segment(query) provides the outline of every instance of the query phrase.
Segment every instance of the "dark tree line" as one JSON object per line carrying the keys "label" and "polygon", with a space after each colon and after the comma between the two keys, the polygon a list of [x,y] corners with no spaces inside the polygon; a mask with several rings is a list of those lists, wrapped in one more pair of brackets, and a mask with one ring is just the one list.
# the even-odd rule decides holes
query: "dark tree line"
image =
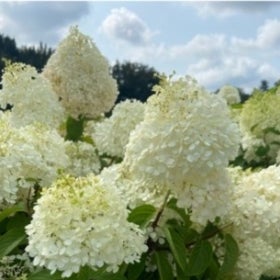
{"label": "dark tree line", "polygon": [[118,102],[128,99],[136,99],[145,102],[152,93],[153,86],[159,83],[160,79],[157,71],[152,67],[138,63],[127,62],[121,63],[118,60],[112,68],[112,75],[116,80],[118,85],[119,91],[119,95],[117,101]]}
{"label": "dark tree line", "polygon": [[17,47],[15,40],[7,36],[0,34],[0,70],[2,74],[4,69],[5,65],[4,59],[13,62],[22,62],[34,66],[40,72],[46,63],[48,59],[54,50],[48,47],[41,42],[38,47],[33,47],[35,46],[29,47],[25,46],[21,47]]}

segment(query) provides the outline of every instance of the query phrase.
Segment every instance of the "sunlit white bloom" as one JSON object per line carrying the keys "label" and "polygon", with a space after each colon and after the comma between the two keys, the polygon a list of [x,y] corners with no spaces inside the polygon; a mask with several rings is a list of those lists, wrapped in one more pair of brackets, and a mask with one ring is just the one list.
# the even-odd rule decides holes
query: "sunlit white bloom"
{"label": "sunlit white bloom", "polygon": [[241,100],[240,95],[240,94],[237,88],[234,87],[229,85],[224,85],[226,86],[221,87],[219,91],[218,90],[218,95],[225,99],[228,105],[230,105],[240,103]]}
{"label": "sunlit white bloom", "polygon": [[241,142],[242,148],[244,151],[244,159],[248,162],[259,162],[262,160],[261,153],[258,152],[262,150],[260,149],[265,149],[266,145],[265,141],[263,139],[255,137],[254,135],[248,133],[244,133]]}
{"label": "sunlit white bloom", "polygon": [[255,237],[261,237],[272,244],[278,245],[280,241],[280,218],[278,214],[280,211],[280,166],[270,166],[270,167],[243,177],[239,184],[235,187],[234,198],[234,207],[232,217],[235,227],[235,231],[246,233],[248,238]]}
{"label": "sunlit white bloom", "polygon": [[36,180],[41,186],[48,185],[56,178],[58,170],[66,167],[68,159],[65,153],[64,140],[58,134],[56,130],[51,130],[46,126],[37,123],[16,129],[10,123],[6,113],[0,120],[0,178],[1,182],[0,193],[0,202],[14,203],[16,201],[18,191],[23,188],[28,188],[33,186]]}
{"label": "sunlit white bloom", "polygon": [[218,171],[213,171],[213,173],[209,175],[208,180],[198,185],[194,184],[188,186],[184,186],[180,188],[176,186],[173,187],[173,192],[178,200],[177,205],[182,208],[186,209],[186,211],[189,211],[191,221],[202,226],[206,226],[208,221],[214,222],[216,217],[223,218],[228,215],[232,205],[229,202],[232,197],[232,188],[230,178],[227,173],[226,169],[222,169]]}
{"label": "sunlit white bloom", "polygon": [[102,55],[93,42],[91,38],[80,33],[77,27],[72,27],[69,34],[58,46],[55,52],[49,59],[43,71],[43,75],[50,80],[54,90],[58,96],[67,113],[76,119],[81,115],[87,117],[96,117],[105,112],[110,111],[114,104],[118,94],[116,81],[111,76],[109,72],[109,65],[106,59]]}
{"label": "sunlit white bloom", "polygon": [[11,119],[12,124],[18,127],[30,124],[34,122],[39,122],[52,127],[58,127],[64,119],[64,110],[58,100],[57,96],[53,91],[50,82],[36,71],[34,67],[20,63],[15,63],[6,67],[3,76],[2,84],[3,88],[0,92],[0,104],[4,107],[8,104],[13,105]]}
{"label": "sunlit white bloom", "polygon": [[229,160],[234,159],[237,154],[239,139],[239,133],[238,126],[231,120],[228,107],[223,99],[215,95],[207,93],[191,80],[187,79],[180,79],[174,82],[167,80],[162,82],[162,85],[155,88],[156,93],[149,98],[145,109],[144,120],[131,132],[129,142],[127,146],[123,163],[124,169],[137,178],[153,185],[161,185],[171,189],[175,186],[189,185],[192,184],[199,185],[200,182],[204,182],[214,169],[222,168],[227,166]]}
{"label": "sunlit white bloom", "polygon": [[114,185],[120,194],[123,200],[123,203],[131,208],[134,208],[142,204],[150,204],[156,207],[160,207],[162,204],[167,191],[159,185],[145,184],[145,182],[139,181],[129,174],[125,173],[123,169],[121,164],[114,164],[107,168],[104,168],[100,174],[100,177],[108,184]]}
{"label": "sunlit white bloom", "polygon": [[96,124],[94,132],[92,136],[96,145],[98,149],[99,153],[117,157],[122,158],[124,155],[125,147],[128,142],[129,136],[131,132],[136,126],[139,123],[143,120],[144,114],[144,104],[137,100],[131,101],[132,100],[127,100],[117,104],[114,108],[111,116]]}
{"label": "sunlit white bloom", "polygon": [[271,166],[256,172],[246,172],[241,175],[241,179],[237,180],[234,188],[233,205],[229,221],[230,220],[232,224],[231,233],[237,242],[239,247],[240,252],[238,262],[235,271],[235,279],[258,280],[261,275],[267,272],[275,273],[280,266],[280,250],[279,246],[280,238],[280,219],[278,214],[280,210],[280,195],[279,191],[280,185],[280,166]]}
{"label": "sunlit white bloom", "polygon": [[91,173],[98,174],[100,170],[101,166],[99,158],[97,154],[96,148],[91,144],[85,142],[77,141],[79,142],[66,141],[66,154],[68,155],[69,159],[67,167],[64,171],[67,173],[77,177],[80,176],[85,176]]}
{"label": "sunlit white bloom", "polygon": [[267,242],[261,238],[257,237],[253,238],[247,238],[243,240],[238,240],[239,251],[239,255],[238,259],[233,275],[233,280],[259,280],[261,276],[267,272],[272,270],[280,265],[280,250],[273,247]]}
{"label": "sunlit white bloom", "polygon": [[[73,273],[78,272],[81,267],[87,265],[95,270],[106,265],[106,270],[116,272],[122,263],[131,263],[139,261],[141,254],[147,250],[143,233],[138,226],[127,221],[128,211],[116,190],[109,184],[92,175],[76,178],[67,175],[53,183],[51,188],[46,188],[34,209],[34,214],[31,223],[26,227],[29,243],[26,250],[34,260],[34,265],[43,266],[54,272],[58,270],[63,272],[63,277],[68,277]],[[55,213],[55,215],[50,215],[50,213]]]}

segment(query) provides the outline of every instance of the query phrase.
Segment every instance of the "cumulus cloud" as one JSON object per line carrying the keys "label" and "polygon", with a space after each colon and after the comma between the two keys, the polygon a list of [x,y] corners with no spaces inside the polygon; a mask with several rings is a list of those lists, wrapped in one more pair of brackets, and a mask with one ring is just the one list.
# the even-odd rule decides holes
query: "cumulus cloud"
{"label": "cumulus cloud", "polygon": [[258,62],[254,59],[244,56],[236,56],[232,55],[232,56],[214,58],[207,58],[199,60],[197,63],[192,64],[187,68],[187,72],[198,80],[202,84],[206,87],[213,89],[216,89],[221,86],[229,83],[238,86],[244,85],[250,83],[253,78],[254,82],[258,74],[256,71],[258,66]]}
{"label": "cumulus cloud", "polygon": [[257,34],[255,38],[244,39],[236,37],[232,38],[232,43],[235,48],[256,49],[260,48],[261,49],[266,49],[280,47],[280,20],[276,19],[268,19],[263,25],[258,28]]}
{"label": "cumulus cloud", "polygon": [[[235,38],[221,34],[197,34],[184,44],[180,44],[168,46],[161,44],[150,44],[146,46],[139,46],[131,48],[127,54],[133,58],[144,63],[150,63],[150,61],[160,61],[166,68],[169,67],[170,73],[174,70],[179,74],[188,74],[194,77],[204,86],[211,90],[215,90],[225,84],[231,84],[235,86],[241,87],[249,91],[254,87],[258,85],[259,81],[265,79],[272,83],[279,79],[280,73],[272,64],[271,57],[275,57],[275,53],[271,50],[279,49],[280,45],[280,21],[276,20],[268,20],[256,30],[256,37],[243,39],[235,37]],[[171,69],[171,65],[181,65],[180,69]]]}
{"label": "cumulus cloud", "polygon": [[265,10],[269,10],[275,6],[280,4],[276,2],[244,1],[245,2],[239,1],[236,2],[232,1],[222,1],[220,2],[207,2],[191,3],[187,4],[194,7],[197,11],[200,16],[205,17],[213,16],[217,17],[224,18],[240,14],[241,13],[251,13],[249,14],[256,13],[263,13]]}
{"label": "cumulus cloud", "polygon": [[134,13],[126,8],[122,7],[123,8],[112,9],[109,15],[105,19],[102,23],[99,31],[102,32],[110,38],[115,39],[122,41],[127,42],[133,45],[142,45],[148,43],[154,34],[149,28],[143,20]]}
{"label": "cumulus cloud", "polygon": [[226,42],[225,41],[225,36],[221,34],[212,34],[208,35],[200,34],[196,34],[190,41],[185,44],[173,46],[170,48],[170,52],[171,57],[184,56],[199,56],[203,55],[206,56],[214,54],[218,52],[222,52],[222,51],[225,47]]}
{"label": "cumulus cloud", "polygon": [[89,2],[0,2],[0,32],[15,38],[19,44],[37,44],[41,41],[50,45],[55,45],[61,38],[66,29],[71,25],[76,24],[79,19],[89,13]]}

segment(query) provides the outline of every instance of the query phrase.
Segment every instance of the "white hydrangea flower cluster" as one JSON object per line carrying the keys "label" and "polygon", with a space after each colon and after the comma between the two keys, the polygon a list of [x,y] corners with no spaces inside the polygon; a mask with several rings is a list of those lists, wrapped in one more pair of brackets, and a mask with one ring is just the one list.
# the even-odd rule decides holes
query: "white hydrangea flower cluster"
{"label": "white hydrangea flower cluster", "polygon": [[[257,142],[263,142],[265,147],[265,145],[269,146],[269,150],[267,156],[271,157],[271,164],[275,163],[276,156],[280,148],[279,141],[280,143],[280,111],[276,108],[279,108],[280,104],[280,95],[276,94],[272,92],[268,92],[264,94],[260,92],[256,92],[243,106],[240,117],[240,126],[243,137],[242,144],[245,150],[249,150],[248,155],[249,153],[250,157],[255,156],[249,151],[255,151]],[[255,154],[256,162],[258,159]]]}
{"label": "white hydrangea flower cluster", "polygon": [[226,170],[222,169],[216,171],[209,175],[208,179],[204,184],[198,185],[183,186],[180,195],[178,195],[178,201],[177,205],[182,208],[191,209],[191,213],[190,218],[193,223],[199,225],[206,225],[208,221],[213,222],[215,221],[215,218],[220,217],[221,219],[225,218],[231,209],[231,204],[227,202],[232,198],[232,188],[230,178]]}
{"label": "white hydrangea flower cluster", "polygon": [[[233,275],[232,280],[259,280],[262,275],[274,269],[277,264],[279,265],[280,251],[279,249],[276,249],[266,242],[261,238],[256,237],[251,239],[249,238],[238,242],[240,252],[239,256]],[[279,274],[272,276],[279,276]]]}
{"label": "white hydrangea flower cluster", "polygon": [[105,154],[116,157],[123,158],[126,145],[127,145],[131,131],[136,127],[136,125],[142,121],[144,117],[144,103],[136,100],[127,100],[117,104],[114,108],[110,117],[103,120],[103,121],[96,123],[94,131],[92,137],[95,143],[100,154]]}
{"label": "white hydrangea flower cluster", "polygon": [[84,142],[80,141],[76,142],[70,141],[66,141],[66,153],[69,158],[69,162],[67,168],[65,168],[65,172],[76,177],[89,175],[87,174],[91,173],[98,174],[101,168],[101,164],[95,147],[91,144]]}
{"label": "white hydrangea flower cluster", "polygon": [[242,148],[244,151],[244,158],[247,162],[251,162],[253,161],[258,162],[262,161],[262,159],[258,154],[257,152],[260,147],[266,148],[266,144],[264,140],[253,135],[248,133],[244,133],[242,137],[241,144]]}
{"label": "white hydrangea flower cluster", "polygon": [[[278,214],[280,210],[280,195],[279,191],[280,185],[280,166],[271,166],[258,172],[242,176],[234,189],[233,206],[230,219],[233,224],[232,234],[239,244],[240,250],[240,256],[236,270],[238,274],[237,279],[248,279],[257,280],[262,274],[269,270],[280,267],[280,250],[279,246],[280,238],[280,218]],[[240,277],[241,274],[245,276]]]}
{"label": "white hydrangea flower cluster", "polygon": [[236,187],[234,197],[235,210],[232,218],[236,226],[242,232],[246,233],[250,237],[260,237],[274,244],[279,244],[280,238],[280,218],[278,214],[280,210],[280,167],[274,165],[267,168],[244,177]]}
{"label": "white hydrangea flower cluster", "polygon": [[56,130],[51,130],[39,123],[23,127],[17,129],[11,126],[6,114],[0,120],[0,166],[1,170],[0,177],[1,182],[0,195],[0,202],[13,203],[16,201],[18,191],[22,188],[28,188],[34,186],[34,180],[38,180],[41,186],[48,185],[56,178],[58,169],[62,169],[66,167],[68,159],[65,152],[64,140],[59,135]]}
{"label": "white hydrangea flower cluster", "polygon": [[[117,191],[109,184],[104,183],[100,178],[93,175],[76,178],[66,175],[54,183],[50,188],[46,188],[34,209],[35,211],[31,223],[25,228],[29,239],[29,244],[25,250],[34,258],[34,265],[43,266],[53,272],[58,270],[63,272],[63,277],[68,277],[73,273],[78,272],[81,267],[87,265],[93,269],[97,269],[106,265],[106,270],[116,272],[122,263],[131,263],[139,261],[141,254],[147,250],[144,234],[138,227],[138,225],[127,222],[128,211]],[[56,213],[56,215],[50,215],[50,213]]]}
{"label": "white hydrangea flower cluster", "polygon": [[57,98],[56,94],[53,92],[52,87],[49,81],[41,75],[37,73],[37,71],[34,67],[20,63],[14,63],[7,66],[4,71],[2,84],[3,88],[0,92],[0,104],[4,107],[8,104],[13,105],[11,117],[11,121],[14,126],[18,127],[34,123],[35,122],[40,122],[51,127],[58,127],[62,122],[64,118],[64,110]]}
{"label": "white hydrangea flower cluster", "polygon": [[[174,195],[182,200],[182,189],[197,186],[194,190],[199,192],[199,188],[208,188],[211,193],[209,178],[218,170],[223,170],[228,165],[228,161],[234,159],[237,154],[239,141],[239,133],[238,126],[230,118],[229,109],[224,100],[216,95],[208,93],[199,87],[193,80],[185,79],[180,79],[176,81],[164,80],[161,86],[156,87],[156,94],[150,97],[145,108],[144,120],[131,132],[129,142],[127,146],[123,163],[123,169],[129,174],[150,187],[159,186],[164,190],[171,189]],[[215,199],[210,204],[216,204]],[[208,214],[211,219],[213,214]]]}
{"label": "white hydrangea flower cluster", "polygon": [[236,104],[241,102],[240,94],[237,88],[234,87],[230,85],[224,85],[223,88],[222,86],[218,92],[218,95],[225,99],[228,105]]}
{"label": "white hydrangea flower cluster", "polygon": [[100,176],[106,183],[115,186],[122,198],[124,204],[128,206],[132,209],[142,204],[150,204],[156,207],[160,207],[164,200],[164,196],[167,194],[164,192],[162,187],[155,185],[146,185],[139,181],[134,178],[132,178],[127,174],[124,173],[121,164],[114,164],[109,167],[105,168],[101,171]]}
{"label": "white hydrangea flower cluster", "polygon": [[106,59],[100,52],[92,41],[91,38],[80,33],[77,27],[71,27],[69,35],[59,44],[55,52],[49,59],[43,71],[43,75],[50,80],[54,90],[59,97],[63,106],[68,114],[74,118],[77,118],[81,115],[85,117],[92,118],[98,117],[102,113],[110,111],[114,104],[118,94],[116,81],[112,78],[109,72],[109,65]]}

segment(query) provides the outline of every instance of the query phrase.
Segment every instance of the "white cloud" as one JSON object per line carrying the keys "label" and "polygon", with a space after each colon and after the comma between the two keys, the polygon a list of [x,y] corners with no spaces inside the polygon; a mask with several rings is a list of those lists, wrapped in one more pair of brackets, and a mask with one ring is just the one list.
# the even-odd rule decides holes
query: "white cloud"
{"label": "white cloud", "polygon": [[52,45],[56,45],[61,38],[63,31],[71,25],[76,24],[79,19],[89,13],[89,2],[0,2],[0,32],[11,37],[15,37],[18,44],[38,44],[40,41]]}
{"label": "white cloud", "polygon": [[227,56],[229,57],[210,58],[212,57],[202,59],[195,63],[190,65],[187,69],[187,73],[191,75],[197,79],[201,84],[208,88],[215,89],[225,84],[230,83],[236,86],[249,82],[250,77],[254,77],[258,63],[253,59],[247,57]]}
{"label": "white cloud", "polygon": [[259,28],[257,38],[257,45],[258,45],[263,48],[270,47],[280,47],[280,21],[276,19],[272,19],[274,20],[267,20],[264,25]]}
{"label": "white cloud", "polygon": [[263,25],[259,27],[255,38],[244,39],[235,37],[232,40],[233,47],[241,49],[266,49],[280,47],[280,21],[277,19],[268,19]]}
{"label": "white cloud", "polygon": [[259,14],[274,7],[275,6],[280,4],[276,2],[254,1],[222,1],[218,2],[212,2],[186,3],[192,6],[197,10],[198,15],[205,18],[206,17],[213,16],[223,18],[229,17],[237,15],[241,13]]}
{"label": "white cloud", "polygon": [[221,34],[214,34],[206,35],[198,34],[190,40],[190,41],[183,45],[179,45],[171,47],[170,49],[170,53],[171,57],[184,56],[193,56],[193,55],[197,56],[206,55],[206,56],[211,55],[218,52],[221,52],[225,47],[226,42],[225,41],[225,36]]}
{"label": "white cloud", "polygon": [[262,79],[269,80],[273,79],[275,81],[279,79],[280,77],[280,71],[271,65],[267,63],[264,63],[258,66],[257,72]]}
{"label": "white cloud", "polygon": [[127,42],[134,45],[142,45],[148,43],[154,34],[149,28],[143,20],[134,13],[123,7],[116,9],[112,9],[109,15],[105,19],[102,23],[99,31],[103,33],[112,39],[116,39],[122,41]]}

